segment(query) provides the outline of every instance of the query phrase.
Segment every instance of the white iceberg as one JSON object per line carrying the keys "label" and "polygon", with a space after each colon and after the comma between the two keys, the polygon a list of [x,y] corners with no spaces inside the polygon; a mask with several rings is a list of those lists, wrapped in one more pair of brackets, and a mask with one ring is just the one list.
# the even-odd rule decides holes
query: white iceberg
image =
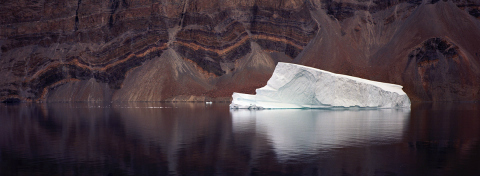
{"label": "white iceberg", "polygon": [[232,96],[233,100],[229,107],[235,109],[271,109],[294,108],[350,108],[354,107],[363,108],[410,108],[411,103],[408,97],[400,85],[378,82],[351,76],[338,74],[310,67],[295,64],[279,62],[276,67],[274,73],[265,86],[256,90],[256,95],[253,95],[234,92]]}

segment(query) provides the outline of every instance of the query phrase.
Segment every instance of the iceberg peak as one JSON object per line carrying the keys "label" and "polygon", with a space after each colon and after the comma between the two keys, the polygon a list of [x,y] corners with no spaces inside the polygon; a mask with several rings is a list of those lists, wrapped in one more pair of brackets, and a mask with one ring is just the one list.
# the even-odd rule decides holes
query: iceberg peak
{"label": "iceberg peak", "polygon": [[288,63],[279,62],[276,67],[274,73],[265,86],[256,90],[256,95],[243,94],[234,92],[232,96],[233,100],[229,107],[235,109],[265,109],[288,108],[349,108],[353,107],[366,108],[410,108],[411,103],[408,97],[400,85],[393,84],[374,81],[346,75],[338,74],[306,66]]}

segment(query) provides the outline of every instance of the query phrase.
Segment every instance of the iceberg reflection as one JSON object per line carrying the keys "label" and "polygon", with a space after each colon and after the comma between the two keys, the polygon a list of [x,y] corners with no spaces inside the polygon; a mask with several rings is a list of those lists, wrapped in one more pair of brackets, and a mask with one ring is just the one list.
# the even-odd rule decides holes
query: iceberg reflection
{"label": "iceberg reflection", "polygon": [[338,148],[362,146],[376,144],[380,145],[400,142],[404,133],[410,113],[410,110],[399,109],[359,110],[312,110],[287,109],[283,110],[259,110],[255,111],[245,110],[231,110],[233,131],[239,133],[255,130],[255,133],[266,135],[274,149],[279,160],[287,160],[305,156],[305,154],[313,155],[323,151]]}

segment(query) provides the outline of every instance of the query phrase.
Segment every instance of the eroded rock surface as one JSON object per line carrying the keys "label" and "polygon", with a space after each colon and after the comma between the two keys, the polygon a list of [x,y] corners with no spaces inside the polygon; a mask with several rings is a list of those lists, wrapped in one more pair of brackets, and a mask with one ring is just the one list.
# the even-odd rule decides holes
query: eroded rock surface
{"label": "eroded rock surface", "polygon": [[[80,0],[61,2],[40,2],[24,3],[16,1],[3,1],[1,5],[1,28],[2,72],[0,100],[18,99],[24,101],[48,100],[83,101],[97,94],[100,89],[91,89],[91,94],[69,96],[65,92],[78,91],[79,87],[94,82],[100,85],[108,85],[107,95],[94,100],[157,101],[171,99],[180,95],[191,95],[207,97],[218,97],[216,90],[225,88],[217,85],[232,84],[235,74],[242,75],[241,71],[249,68],[245,61],[258,60],[267,60],[263,63],[275,62],[268,53],[280,53],[290,60],[296,57],[316,34],[319,26],[311,17],[306,5],[303,1],[287,2],[280,5],[272,1],[251,1],[213,2],[215,5],[201,1],[93,1]],[[252,75],[256,72],[266,79],[273,70],[274,64],[265,65],[267,70],[252,70]],[[246,81],[244,85],[233,83],[229,89],[248,89],[249,85],[257,81]],[[267,53],[266,58],[254,58],[261,53]],[[261,46],[255,50],[252,45]],[[137,75],[137,77],[127,76],[129,74]],[[129,82],[136,85],[124,85]],[[141,79],[146,76],[152,79]],[[168,49],[169,53],[163,56]]]}
{"label": "eroded rock surface", "polygon": [[319,0],[315,2],[317,11],[312,12],[312,16],[321,26],[318,35],[293,62],[333,72],[355,76],[378,81],[403,85],[405,91],[412,101],[430,101],[475,100],[480,99],[480,54],[480,44],[475,41],[480,41],[480,22],[475,9],[479,8],[480,3],[476,1],[463,0],[373,1],[325,1]]}
{"label": "eroded rock surface", "polygon": [[[7,0],[0,2],[0,101],[110,101],[223,100],[234,92],[253,93],[255,89],[264,86],[278,62],[293,62],[339,73],[380,81],[404,85],[404,89],[413,101],[424,100],[480,100],[480,55],[480,33],[479,2],[470,0],[397,0],[393,1],[361,0],[288,0],[282,1],[260,0],[235,1],[169,0],[150,1],[132,0],[93,1],[89,0],[43,1],[30,2]],[[440,40],[434,44],[434,49],[429,49],[431,40]],[[443,50],[443,42],[448,46],[448,50]],[[426,53],[425,57],[417,55],[421,52]]]}
{"label": "eroded rock surface", "polygon": [[476,91],[478,91],[479,83],[473,80],[478,79],[464,53],[460,49],[460,48],[446,39],[438,38],[432,38],[425,41],[411,52],[409,55],[409,64],[406,69],[414,67],[413,68],[417,71],[414,78],[407,78],[414,80],[418,92],[422,99],[431,100],[457,100],[468,99],[475,96]]}

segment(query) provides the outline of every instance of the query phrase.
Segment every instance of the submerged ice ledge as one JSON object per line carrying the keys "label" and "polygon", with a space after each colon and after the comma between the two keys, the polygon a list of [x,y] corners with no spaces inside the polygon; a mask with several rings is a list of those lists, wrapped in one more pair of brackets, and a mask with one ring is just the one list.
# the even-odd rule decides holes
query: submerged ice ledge
{"label": "submerged ice ledge", "polygon": [[310,67],[295,64],[279,62],[272,76],[265,87],[256,89],[256,95],[253,95],[234,92],[232,96],[233,100],[229,107],[235,109],[281,109],[312,108],[350,108],[354,107],[363,108],[410,108],[411,103],[408,97],[400,85],[378,82],[351,76],[338,74]]}

